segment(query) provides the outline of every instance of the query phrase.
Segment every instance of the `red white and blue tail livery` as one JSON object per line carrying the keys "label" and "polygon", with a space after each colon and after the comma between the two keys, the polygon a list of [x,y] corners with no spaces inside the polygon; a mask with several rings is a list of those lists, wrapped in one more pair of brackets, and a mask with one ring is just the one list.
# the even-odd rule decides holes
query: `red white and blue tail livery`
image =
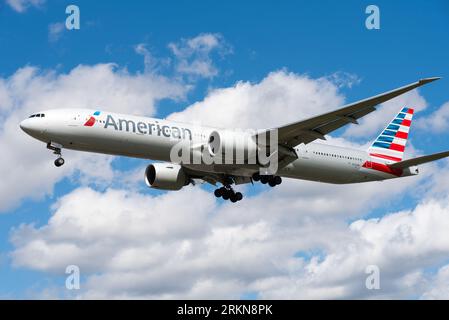
{"label": "red white and blue tail livery", "polygon": [[413,116],[414,109],[405,107],[397,115],[380,134],[368,150],[371,157],[380,160],[387,160],[390,162],[397,162],[402,161],[408,137]]}

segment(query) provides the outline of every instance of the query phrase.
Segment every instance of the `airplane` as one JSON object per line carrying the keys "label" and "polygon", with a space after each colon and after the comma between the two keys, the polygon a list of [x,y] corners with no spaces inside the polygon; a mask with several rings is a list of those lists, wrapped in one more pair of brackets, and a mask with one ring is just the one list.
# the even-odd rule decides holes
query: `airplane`
{"label": "airplane", "polygon": [[[348,124],[358,124],[358,120],[376,110],[376,106],[409,91],[439,79],[435,77],[422,79],[410,84],[342,107],[336,110],[282,126],[259,131],[255,134],[223,128],[196,126],[192,124],[89,109],[54,109],[34,113],[20,123],[20,128],[32,137],[45,143],[57,157],[54,163],[58,168],[65,163],[61,152],[63,148],[89,152],[140,158],[160,161],[148,165],[143,178],[148,187],[164,190],[179,190],[189,184],[195,184],[199,181],[221,186],[214,190],[215,196],[234,202],[242,200],[242,192],[234,192],[233,185],[258,182],[274,187],[282,183],[282,178],[300,179],[335,184],[345,184],[378,181],[417,175],[419,165],[449,156],[449,151],[404,160],[403,156],[414,111],[411,107],[405,106],[377,137],[367,150],[362,150],[319,143],[315,140],[326,140],[326,135]],[[267,151],[269,159],[278,161],[275,173],[266,170],[267,164],[260,161],[258,156],[251,156],[252,161],[233,163],[219,162],[205,163],[175,162],[171,153],[176,145],[187,145],[189,155],[199,152],[208,154],[211,158],[218,157],[225,146],[231,145],[233,151],[243,151],[244,160],[250,160],[250,150],[265,150],[273,145],[275,152]],[[277,139],[263,141],[257,137],[276,131]],[[244,137],[249,143],[232,145],[239,137]]]}

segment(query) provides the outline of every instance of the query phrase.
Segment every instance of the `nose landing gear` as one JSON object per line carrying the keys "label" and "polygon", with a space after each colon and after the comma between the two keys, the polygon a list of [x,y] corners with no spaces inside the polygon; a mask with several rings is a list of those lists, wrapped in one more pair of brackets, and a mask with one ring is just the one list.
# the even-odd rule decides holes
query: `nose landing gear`
{"label": "nose landing gear", "polygon": [[47,149],[49,149],[53,151],[53,154],[57,155],[58,157],[54,162],[54,163],[56,167],[62,167],[60,166],[64,165],[65,161],[62,157],[61,148],[62,150],[62,145],[55,143],[50,142],[48,143],[47,144]]}
{"label": "nose landing gear", "polygon": [[58,167],[62,166],[65,162],[65,160],[61,157],[59,158],[57,158],[54,162],[55,166]]}

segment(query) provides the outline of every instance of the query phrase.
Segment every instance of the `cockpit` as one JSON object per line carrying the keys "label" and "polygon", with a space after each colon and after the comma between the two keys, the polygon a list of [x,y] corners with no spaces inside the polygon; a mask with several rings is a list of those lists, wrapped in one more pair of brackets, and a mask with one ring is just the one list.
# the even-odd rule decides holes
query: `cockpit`
{"label": "cockpit", "polygon": [[41,113],[37,114],[33,114],[28,117],[30,118],[41,117],[41,118],[45,117],[45,114]]}

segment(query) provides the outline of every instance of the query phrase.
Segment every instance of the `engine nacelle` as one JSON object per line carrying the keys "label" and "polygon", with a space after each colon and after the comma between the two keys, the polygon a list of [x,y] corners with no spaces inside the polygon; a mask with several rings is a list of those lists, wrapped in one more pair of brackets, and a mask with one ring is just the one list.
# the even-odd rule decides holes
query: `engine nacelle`
{"label": "engine nacelle", "polygon": [[227,160],[231,160],[234,162],[241,163],[246,162],[249,160],[256,160],[258,148],[255,137],[252,134],[245,132],[222,130],[224,131],[214,131],[209,135],[208,144],[208,152],[211,157]]}
{"label": "engine nacelle", "polygon": [[165,190],[180,190],[183,186],[188,185],[190,181],[184,170],[180,165],[167,163],[155,163],[147,166],[145,173],[145,182],[148,187]]}

